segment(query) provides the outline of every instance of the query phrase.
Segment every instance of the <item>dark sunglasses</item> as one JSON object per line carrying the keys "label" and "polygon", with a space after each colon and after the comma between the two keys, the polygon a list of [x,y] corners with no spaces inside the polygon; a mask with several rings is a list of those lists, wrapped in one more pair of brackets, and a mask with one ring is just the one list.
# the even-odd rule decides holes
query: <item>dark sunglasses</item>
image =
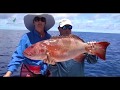
{"label": "dark sunglasses", "polygon": [[35,17],[33,21],[36,21],[34,22],[39,21],[46,22],[46,18],[42,17],[37,17],[39,16]]}
{"label": "dark sunglasses", "polygon": [[71,30],[72,28],[72,26],[70,25],[66,25],[60,28],[64,29],[62,30],[67,30],[67,29]]}

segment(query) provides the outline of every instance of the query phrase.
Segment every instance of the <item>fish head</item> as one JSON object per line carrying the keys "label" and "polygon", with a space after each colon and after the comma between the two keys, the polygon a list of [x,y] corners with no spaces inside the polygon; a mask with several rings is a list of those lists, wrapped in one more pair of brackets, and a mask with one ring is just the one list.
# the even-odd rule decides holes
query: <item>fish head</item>
{"label": "fish head", "polygon": [[44,44],[37,43],[35,44],[34,44],[25,49],[23,53],[25,57],[30,58],[28,59],[39,60],[43,60],[47,58],[46,51],[46,46],[42,45]]}

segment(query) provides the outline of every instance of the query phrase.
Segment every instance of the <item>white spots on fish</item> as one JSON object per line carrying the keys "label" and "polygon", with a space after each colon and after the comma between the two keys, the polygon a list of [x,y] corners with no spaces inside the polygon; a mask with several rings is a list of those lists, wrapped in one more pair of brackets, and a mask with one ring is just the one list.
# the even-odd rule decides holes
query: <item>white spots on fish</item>
{"label": "white spots on fish", "polygon": [[58,45],[59,41],[58,39],[56,40],[52,39],[48,41],[44,41],[43,43],[50,46]]}
{"label": "white spots on fish", "polygon": [[[48,44],[46,45],[50,45],[49,41],[44,41],[43,43]],[[43,46],[44,46],[44,45],[43,44]]]}
{"label": "white spots on fish", "polygon": [[47,52],[46,54],[49,55],[51,53]]}
{"label": "white spots on fish", "polygon": [[64,43],[64,39],[60,38],[62,39],[59,39],[59,43],[62,47],[63,46],[65,42]]}
{"label": "white spots on fish", "polygon": [[56,43],[56,40],[50,39],[52,40],[42,42],[48,45],[50,45],[52,42],[53,44]]}
{"label": "white spots on fish", "polygon": [[46,43],[40,43],[39,45],[42,47],[46,47],[46,44],[45,46]]}
{"label": "white spots on fish", "polygon": [[52,39],[48,42],[55,42],[57,41]]}

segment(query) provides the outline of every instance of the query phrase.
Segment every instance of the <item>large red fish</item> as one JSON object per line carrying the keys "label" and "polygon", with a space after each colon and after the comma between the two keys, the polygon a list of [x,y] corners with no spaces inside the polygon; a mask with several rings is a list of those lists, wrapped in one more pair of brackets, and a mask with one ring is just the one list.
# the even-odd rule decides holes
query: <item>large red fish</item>
{"label": "large red fish", "polygon": [[[36,43],[29,47],[24,51],[24,55],[28,58],[35,60],[46,60],[46,59],[50,60],[54,60],[54,62],[59,62],[66,61],[70,59],[72,59],[78,56],[83,53],[88,53],[93,55],[97,55],[100,58],[104,60],[106,59],[106,50],[108,46],[110,43],[105,41],[103,42],[98,42],[94,43],[94,47],[91,47],[91,49],[89,44],[82,41],[78,36],[74,35],[69,35],[71,36],[60,36],[54,37],[50,39],[41,41]],[[91,51],[91,52],[89,51],[90,49]]]}

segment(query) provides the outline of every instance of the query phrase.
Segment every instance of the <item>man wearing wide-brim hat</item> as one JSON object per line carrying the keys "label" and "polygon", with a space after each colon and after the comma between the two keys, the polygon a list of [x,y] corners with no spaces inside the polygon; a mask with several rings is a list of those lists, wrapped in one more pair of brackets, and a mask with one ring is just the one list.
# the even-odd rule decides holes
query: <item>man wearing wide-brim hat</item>
{"label": "man wearing wide-brim hat", "polygon": [[33,44],[43,40],[49,39],[52,36],[46,32],[51,29],[54,26],[55,22],[54,18],[53,16],[49,14],[45,14],[35,15],[30,14],[25,16],[24,17],[24,21],[25,27],[31,32],[26,33],[22,36],[20,41],[15,51],[12,56],[10,63],[8,65],[8,70],[4,76],[5,77],[10,77],[13,73],[14,72],[18,69],[18,67],[22,64],[20,76],[22,77],[26,77],[43,76],[48,76],[49,72],[48,74],[47,64],[45,63],[41,60],[31,60],[27,58],[23,55],[23,53],[25,49]]}

